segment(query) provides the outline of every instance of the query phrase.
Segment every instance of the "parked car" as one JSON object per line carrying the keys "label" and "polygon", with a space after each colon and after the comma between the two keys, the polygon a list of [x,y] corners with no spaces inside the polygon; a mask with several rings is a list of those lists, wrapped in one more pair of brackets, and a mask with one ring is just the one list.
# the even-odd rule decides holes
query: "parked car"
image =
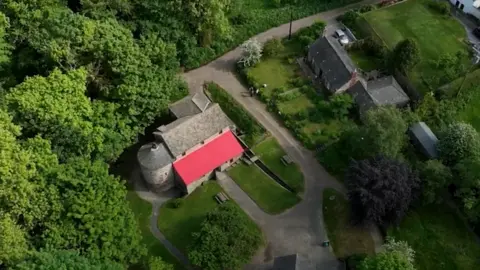
{"label": "parked car", "polygon": [[337,29],[335,32],[336,37],[338,38],[340,43],[343,45],[345,45],[349,43],[349,40],[347,36],[342,29]]}
{"label": "parked car", "polygon": [[473,30],[473,34],[477,37],[480,38],[480,27],[478,27]]}

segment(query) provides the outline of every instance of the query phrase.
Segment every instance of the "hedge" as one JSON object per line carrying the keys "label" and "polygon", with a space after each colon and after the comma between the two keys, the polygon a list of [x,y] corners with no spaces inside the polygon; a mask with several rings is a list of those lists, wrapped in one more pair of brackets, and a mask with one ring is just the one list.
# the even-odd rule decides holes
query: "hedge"
{"label": "hedge", "polygon": [[245,136],[244,141],[250,146],[252,146],[259,142],[263,137],[265,135],[266,131],[260,123],[248,112],[244,109],[242,105],[238,103],[235,99],[216,83],[211,82],[206,84],[207,93],[214,102],[218,103],[227,116],[231,119]]}

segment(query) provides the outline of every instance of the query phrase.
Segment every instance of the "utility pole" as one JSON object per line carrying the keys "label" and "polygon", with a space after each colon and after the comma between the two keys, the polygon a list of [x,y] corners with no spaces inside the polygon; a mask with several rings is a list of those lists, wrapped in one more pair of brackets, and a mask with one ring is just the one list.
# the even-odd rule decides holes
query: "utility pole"
{"label": "utility pole", "polygon": [[291,39],[292,31],[293,14],[293,10],[292,7],[290,7],[291,11],[290,21],[289,30],[289,35],[288,39],[290,40]]}

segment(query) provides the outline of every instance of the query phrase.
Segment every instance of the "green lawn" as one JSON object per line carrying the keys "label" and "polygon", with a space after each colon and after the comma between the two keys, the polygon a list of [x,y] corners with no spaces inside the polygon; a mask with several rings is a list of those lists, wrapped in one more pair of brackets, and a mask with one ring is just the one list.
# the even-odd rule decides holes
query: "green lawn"
{"label": "green lawn", "polygon": [[[367,229],[356,227],[350,224],[350,209],[347,201],[342,194],[332,189],[325,189],[323,195],[323,208],[324,220],[328,236],[335,255],[339,258],[344,258],[354,254],[373,254],[375,250],[374,243]],[[330,200],[333,195],[334,199]]]}
{"label": "green lawn", "polygon": [[169,241],[170,241],[179,249],[185,252],[192,239],[191,234],[199,229],[201,223],[205,215],[210,211],[219,205],[213,197],[223,189],[215,182],[209,182],[198,188],[196,190],[183,200],[183,205],[179,208],[175,209],[171,208],[168,202],[161,207],[159,213],[158,224],[159,228]]}
{"label": "green lawn", "polygon": [[[456,20],[452,17],[447,17],[439,15],[427,7],[424,0],[409,0],[402,3],[389,7],[375,10],[364,14],[364,17],[374,31],[384,42],[392,50],[397,43],[407,38],[414,38],[418,43],[422,61],[414,68],[410,75],[410,78],[420,91],[427,91],[422,84],[422,78],[428,78],[436,74],[436,70],[432,65],[431,61],[438,59],[441,55],[448,54],[454,54],[460,51],[468,55],[468,47],[464,42],[466,39],[466,32],[463,26]],[[438,85],[431,87],[436,88]]]}
{"label": "green lawn", "polygon": [[358,68],[362,69],[364,71],[371,71],[380,68],[379,59],[374,58],[367,55],[362,51],[360,50],[349,50],[348,53],[352,60]]}
{"label": "green lawn", "polygon": [[[186,251],[192,240],[192,233],[198,231],[205,216],[208,212],[216,208],[218,204],[214,198],[216,194],[222,191],[222,188],[214,181],[210,181],[199,187],[192,193],[183,199],[183,205],[178,209],[171,208],[168,202],[161,207],[159,213],[158,224],[159,228],[169,241],[186,254]],[[255,223],[252,220],[248,227],[258,230],[261,235],[261,231]],[[239,211],[246,215],[241,208],[238,206]],[[232,200],[226,203],[232,203],[238,205]]]}
{"label": "green lawn", "polygon": [[233,179],[257,204],[261,208],[266,212],[272,214],[277,214],[282,212],[298,203],[300,199],[298,196],[286,190],[280,186],[273,180],[271,179],[258,168],[254,165],[249,166],[242,163],[237,165],[229,171],[229,174]]}
{"label": "green lawn", "polygon": [[298,164],[292,164],[286,165],[280,160],[286,153],[278,143],[275,138],[271,137],[257,145],[252,149],[261,160],[274,172],[291,187],[298,192],[303,192],[304,188],[304,180],[303,175],[299,168]]}
{"label": "green lawn", "polygon": [[[277,106],[280,112],[285,115],[293,115],[298,113],[304,111],[308,112],[309,110],[310,109],[314,107],[314,105],[310,99],[304,94],[300,92],[299,96],[293,99],[288,101],[279,102],[278,101]],[[289,92],[290,93],[297,92],[301,91],[298,89],[294,89]]]}
{"label": "green lawn", "polygon": [[459,218],[453,210],[446,205],[431,205],[433,206],[423,207],[409,213],[400,225],[399,229],[393,229],[389,230],[388,235],[393,237],[398,240],[403,240],[408,242],[415,251],[415,263],[418,270],[450,270],[477,269],[480,264],[480,246],[476,241],[474,235],[468,231],[464,224]]}
{"label": "green lawn", "polygon": [[[142,236],[142,243],[147,247],[149,256],[159,256],[165,261],[173,265],[175,270],[181,270],[185,269],[175,257],[153,236],[149,229],[149,220],[151,213],[152,209],[151,204],[139,198],[135,191],[129,191],[127,195],[127,199],[135,215],[138,224],[141,230]],[[143,269],[140,267],[134,267],[134,269]]]}
{"label": "green lawn", "polygon": [[254,67],[250,68],[247,72],[249,77],[251,77],[254,81],[260,85],[267,84],[267,88],[261,88],[260,90],[262,95],[268,98],[272,95],[272,91],[277,88],[281,88],[290,89],[289,80],[295,77],[295,65],[289,65],[284,59],[280,58],[269,58],[263,60]]}
{"label": "green lawn", "polygon": [[[321,144],[325,144],[334,140],[343,132],[345,126],[350,124],[350,122],[343,122],[338,120],[330,119],[320,123],[306,121],[299,132],[308,139],[314,145]],[[355,124],[351,123],[353,125]]]}

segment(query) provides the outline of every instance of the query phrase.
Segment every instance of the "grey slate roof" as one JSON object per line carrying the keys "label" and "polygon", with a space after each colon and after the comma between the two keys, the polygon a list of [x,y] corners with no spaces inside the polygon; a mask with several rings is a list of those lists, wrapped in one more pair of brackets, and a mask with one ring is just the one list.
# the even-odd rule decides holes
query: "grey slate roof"
{"label": "grey slate roof", "polygon": [[394,78],[393,76],[386,76],[373,81],[364,82],[360,80],[353,86],[346,91],[354,98],[357,105],[362,113],[373,107],[378,106],[392,105],[395,106],[405,106],[410,100],[408,96]]}
{"label": "grey slate roof", "polygon": [[177,119],[184,118],[182,117],[195,115],[202,112],[206,110],[206,109],[211,103],[210,99],[201,91],[186,97],[174,103],[169,106],[170,111],[174,114]]}
{"label": "grey slate roof", "polygon": [[423,152],[430,158],[438,158],[437,145],[438,140],[436,136],[427,125],[423,122],[419,122],[411,126],[409,130],[411,135],[416,142],[421,146]]}
{"label": "grey slate roof", "polygon": [[298,264],[298,258],[297,254],[293,254],[291,255],[276,257],[274,260],[273,270],[295,270],[299,269]]}
{"label": "grey slate roof", "polygon": [[309,53],[315,64],[317,66],[323,71],[322,75],[325,81],[329,83],[331,88],[336,89],[342,86],[350,80],[352,72],[355,72],[355,66],[345,50],[341,46],[337,40],[329,36],[318,38],[310,47]]}
{"label": "grey slate roof", "polygon": [[[202,113],[189,117],[186,119],[179,119],[168,125],[157,129],[161,132],[156,132],[156,134],[161,136],[171,154],[175,157],[182,154],[184,152],[197,144],[219,132],[223,129],[227,127],[233,126],[233,124],[229,118],[225,115],[218,104],[213,103]],[[181,124],[174,123],[181,120]]]}
{"label": "grey slate roof", "polygon": [[367,89],[374,101],[378,105],[403,105],[407,104],[410,100],[408,96],[403,90],[393,76],[387,76],[373,81],[369,81],[367,85]]}
{"label": "grey slate roof", "polygon": [[140,149],[137,154],[137,158],[141,166],[151,170],[155,170],[163,167],[173,162],[173,159],[163,143],[155,143],[156,147],[154,149],[154,143],[150,143],[143,145]]}

